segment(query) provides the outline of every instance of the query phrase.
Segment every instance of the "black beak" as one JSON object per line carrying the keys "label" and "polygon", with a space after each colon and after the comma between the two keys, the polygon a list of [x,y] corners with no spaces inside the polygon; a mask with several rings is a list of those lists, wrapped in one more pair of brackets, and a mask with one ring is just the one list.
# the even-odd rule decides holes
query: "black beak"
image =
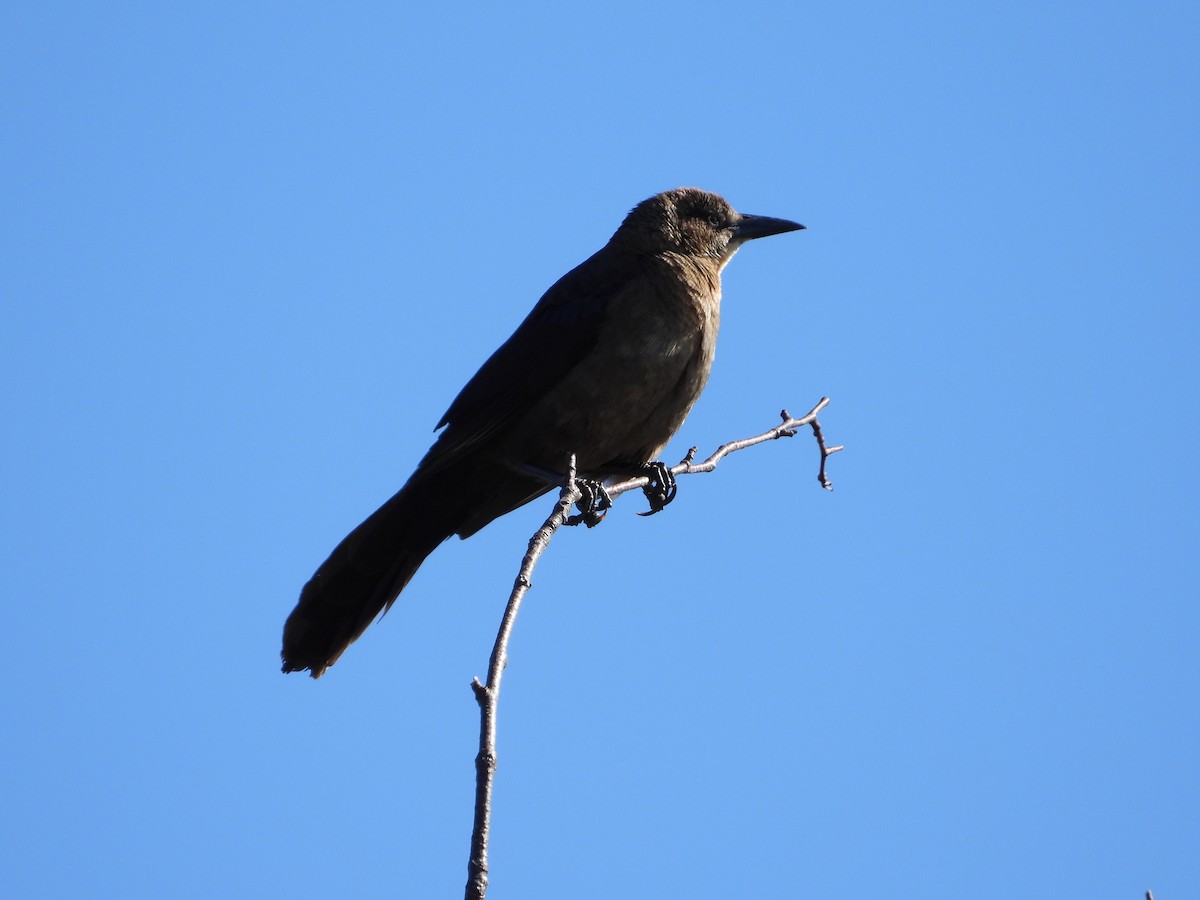
{"label": "black beak", "polygon": [[734,229],[734,239],[738,241],[745,241],[798,230],[804,230],[806,226],[789,220],[764,216],[743,214]]}

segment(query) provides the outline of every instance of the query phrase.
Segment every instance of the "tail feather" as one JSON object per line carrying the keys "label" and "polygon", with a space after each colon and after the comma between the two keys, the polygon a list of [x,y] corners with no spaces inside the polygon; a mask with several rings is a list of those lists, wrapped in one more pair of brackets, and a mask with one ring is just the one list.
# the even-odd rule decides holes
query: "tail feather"
{"label": "tail feather", "polygon": [[314,678],[320,677],[378,616],[388,609],[428,555],[452,534],[466,537],[496,518],[549,489],[547,485],[508,472],[479,468],[453,467],[430,474],[419,470],[404,488],[355,529],[335,549],[307,583],[284,627],[282,656],[284,672],[309,670]]}
{"label": "tail feather", "polygon": [[409,484],[354,530],[334,550],[302,589],[298,604],[288,618],[284,630],[282,657],[284,673],[308,669],[318,679],[378,616],[390,606],[426,558],[439,545],[456,530],[447,507],[425,502],[423,485]]}

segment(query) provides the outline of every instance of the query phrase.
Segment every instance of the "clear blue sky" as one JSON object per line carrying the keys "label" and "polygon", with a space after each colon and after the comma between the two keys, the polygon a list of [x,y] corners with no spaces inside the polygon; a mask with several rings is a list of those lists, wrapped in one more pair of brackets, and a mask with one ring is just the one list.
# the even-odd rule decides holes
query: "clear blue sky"
{"label": "clear blue sky", "polygon": [[669,455],[755,433],[828,394],[835,492],[820,491],[808,437],[753,450],[683,484],[671,510],[646,520],[629,494],[601,528],[560,534],[538,573],[514,640],[501,713],[491,896],[531,898],[929,897],[1186,898],[1200,897],[1200,427],[1197,423],[1200,201],[1200,13],[1195,3],[688,4],[595,7],[313,4],[16,4],[2,17],[1,247],[6,685],[0,697],[0,885],[12,897],[458,897],[464,884],[478,715],[468,683],[480,674],[525,541],[548,510],[539,503],[436,553],[388,615],[320,682],[278,674],[278,634],[302,584],[337,541],[405,480],[454,394],[554,279],[602,245],[634,202],[688,183],[722,193],[743,211],[794,218],[811,229],[748,246],[726,271],[722,337],[712,383]]}

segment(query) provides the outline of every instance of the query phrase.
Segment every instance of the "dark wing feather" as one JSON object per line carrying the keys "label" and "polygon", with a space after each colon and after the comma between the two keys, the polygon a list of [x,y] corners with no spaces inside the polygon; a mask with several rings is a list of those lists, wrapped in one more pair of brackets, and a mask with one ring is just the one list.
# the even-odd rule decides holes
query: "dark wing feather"
{"label": "dark wing feather", "polygon": [[549,288],[515,332],[483,365],[460,392],[436,427],[447,427],[420,466],[428,472],[443,467],[484,442],[528,410],[592,351],[603,325],[611,298],[621,292],[636,275],[637,267],[619,254],[606,254],[606,247],[558,280]]}

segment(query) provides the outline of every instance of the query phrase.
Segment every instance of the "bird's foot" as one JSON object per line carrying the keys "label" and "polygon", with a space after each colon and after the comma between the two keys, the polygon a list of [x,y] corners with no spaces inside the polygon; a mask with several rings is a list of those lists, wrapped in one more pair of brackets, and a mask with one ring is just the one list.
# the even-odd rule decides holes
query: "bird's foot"
{"label": "bird's foot", "polygon": [[649,479],[649,483],[642,489],[650,505],[650,511],[638,513],[639,516],[649,516],[659,512],[667,506],[675,498],[677,491],[676,479],[669,466],[661,461],[654,461],[647,464],[639,474],[645,475]]}
{"label": "bird's foot", "polygon": [[566,525],[573,525],[583,524],[590,528],[594,527],[602,521],[612,505],[612,500],[602,482],[588,479],[578,478],[575,483],[581,494],[580,498],[576,503],[576,507],[580,510],[578,515],[569,517],[566,521]]}

